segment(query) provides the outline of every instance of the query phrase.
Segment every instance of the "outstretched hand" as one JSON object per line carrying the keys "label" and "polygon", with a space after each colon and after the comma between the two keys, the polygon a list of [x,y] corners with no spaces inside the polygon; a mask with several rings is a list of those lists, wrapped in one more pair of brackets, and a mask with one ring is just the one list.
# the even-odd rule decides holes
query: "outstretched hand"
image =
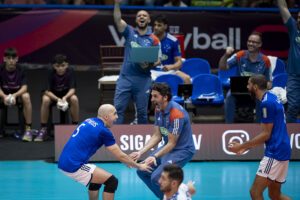
{"label": "outstretched hand", "polygon": [[137,161],[140,157],[141,156],[140,152],[131,152],[133,153],[129,154],[130,159],[131,157],[136,163]]}
{"label": "outstretched hand", "polygon": [[146,171],[150,173],[152,173],[151,169],[152,170],[154,169],[150,167],[152,166],[150,166],[143,162],[143,163],[137,165],[139,165],[138,169],[142,171]]}
{"label": "outstretched hand", "polygon": [[156,158],[154,156],[150,156],[144,160],[145,164],[151,166],[153,163],[156,167],[157,165]]}

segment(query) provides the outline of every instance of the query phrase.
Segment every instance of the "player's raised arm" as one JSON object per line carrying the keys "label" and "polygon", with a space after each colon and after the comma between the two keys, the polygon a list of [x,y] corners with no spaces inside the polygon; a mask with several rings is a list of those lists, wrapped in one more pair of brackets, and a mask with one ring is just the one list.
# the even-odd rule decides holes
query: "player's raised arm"
{"label": "player's raised arm", "polygon": [[120,2],[123,0],[115,0],[114,9],[113,15],[114,17],[114,21],[116,25],[119,32],[122,33],[125,29],[127,25],[127,24],[121,17]]}
{"label": "player's raised arm", "polygon": [[284,23],[285,24],[291,16],[290,12],[289,11],[285,0],[277,0],[277,4],[279,9],[280,9],[280,13]]}

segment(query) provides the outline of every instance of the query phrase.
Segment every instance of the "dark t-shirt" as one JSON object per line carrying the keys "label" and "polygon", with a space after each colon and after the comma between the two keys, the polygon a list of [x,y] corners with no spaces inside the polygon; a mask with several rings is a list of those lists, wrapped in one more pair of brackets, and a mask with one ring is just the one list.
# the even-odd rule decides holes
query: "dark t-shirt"
{"label": "dark t-shirt", "polygon": [[0,66],[0,84],[1,88],[5,94],[11,94],[17,92],[23,85],[27,85],[27,80],[24,68],[25,67],[19,64],[16,64],[16,68],[13,72],[9,72],[6,70],[5,63],[1,63]]}
{"label": "dark t-shirt", "polygon": [[48,78],[45,85],[44,90],[45,91],[47,90],[53,92],[56,96],[61,97],[63,97],[70,89],[75,88],[76,88],[76,81],[73,68],[70,65],[62,76],[59,76],[53,68],[50,71],[49,69]]}

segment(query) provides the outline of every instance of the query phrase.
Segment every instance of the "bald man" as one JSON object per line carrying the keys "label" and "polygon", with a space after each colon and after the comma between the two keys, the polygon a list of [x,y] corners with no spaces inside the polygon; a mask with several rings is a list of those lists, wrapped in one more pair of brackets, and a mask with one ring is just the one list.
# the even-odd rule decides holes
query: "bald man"
{"label": "bald man", "polygon": [[78,126],[63,149],[58,162],[58,168],[66,175],[72,178],[78,182],[86,186],[89,186],[88,192],[90,200],[99,199],[99,190],[102,184],[105,185],[102,197],[103,200],[110,200],[114,199],[114,194],[118,184],[118,179],[110,173],[92,164],[88,164],[89,158],[104,144],[107,150],[109,150],[119,161],[124,163],[127,167],[134,167],[140,170],[150,171],[150,167],[144,164],[139,164],[135,162],[123,152],[120,149],[116,143],[112,132],[107,128],[111,127],[118,117],[115,107],[109,104],[105,104],[99,107],[97,117],[87,119]]}

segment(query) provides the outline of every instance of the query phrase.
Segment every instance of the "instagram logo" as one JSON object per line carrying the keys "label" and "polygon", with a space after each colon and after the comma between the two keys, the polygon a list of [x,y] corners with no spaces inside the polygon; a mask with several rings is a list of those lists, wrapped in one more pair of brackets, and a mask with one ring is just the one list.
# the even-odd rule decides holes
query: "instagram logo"
{"label": "instagram logo", "polygon": [[[249,135],[246,131],[242,130],[228,130],[224,132],[222,136],[222,144],[223,150],[226,154],[230,155],[234,155],[236,154],[232,152],[227,149],[227,146],[229,143],[234,141],[240,143],[244,143],[245,141],[249,141]],[[245,154],[249,151],[246,151],[242,154]]]}

